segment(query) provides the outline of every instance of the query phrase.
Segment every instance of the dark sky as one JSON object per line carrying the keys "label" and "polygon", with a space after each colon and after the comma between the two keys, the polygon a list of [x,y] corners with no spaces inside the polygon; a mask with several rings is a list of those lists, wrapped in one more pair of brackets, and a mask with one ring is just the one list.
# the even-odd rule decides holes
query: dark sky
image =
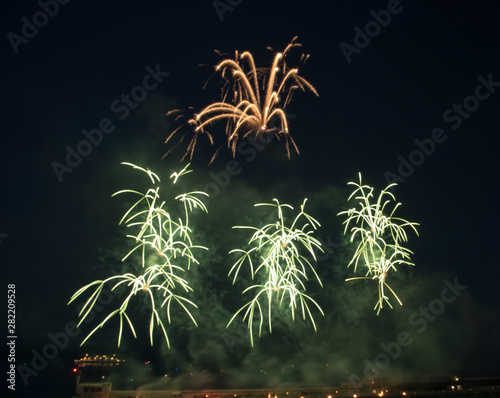
{"label": "dark sky", "polygon": [[[172,324],[172,350],[159,343],[150,350],[146,326],[136,342],[127,331],[122,348],[116,349],[117,323],[108,325],[83,348],[78,347],[88,327],[66,342],[26,385],[18,373],[17,386],[28,394],[47,392],[50,378],[64,378],[61,394],[71,394],[70,361],[86,353],[116,353],[134,363],[152,358],[159,371],[191,365],[220,376],[200,376],[195,383],[180,375],[174,386],[228,385],[229,377],[244,386],[286,385],[294,382],[315,385],[335,384],[363,373],[365,366],[404,331],[414,340],[388,365],[383,374],[462,374],[472,376],[498,375],[499,297],[497,285],[498,153],[494,138],[500,129],[500,57],[498,50],[500,7],[495,2],[479,1],[430,2],[418,1],[231,1],[125,1],[95,4],[73,1],[63,4],[43,1],[5,1],[3,5],[2,87],[3,139],[0,149],[1,170],[0,247],[3,286],[16,284],[16,363],[33,369],[33,359],[76,317],[76,305],[65,306],[73,293],[88,282],[109,277],[130,245],[118,223],[127,204],[123,198],[110,198],[114,192],[142,184],[120,162],[127,161],[151,168],[167,180],[172,171],[181,169],[182,145],[162,161],[161,157],[171,147],[163,141],[179,125],[164,115],[174,108],[199,110],[220,98],[219,78],[213,68],[221,59],[214,49],[232,56],[235,50],[252,52],[258,67],[269,66],[275,50],[281,51],[297,35],[302,47],[290,53],[289,64],[296,67],[300,53],[311,54],[299,73],[314,85],[320,96],[298,91],[287,109],[291,134],[301,152],[287,160],[284,141],[273,142],[253,156],[237,153],[238,174],[208,202],[209,215],[198,214],[196,234],[210,249],[192,275],[196,298],[202,302],[196,331],[182,318]],[[317,266],[325,288],[311,287],[311,292],[326,312],[315,334],[300,321],[282,321],[271,337],[266,333],[251,350],[246,340],[230,346],[226,332],[236,337],[238,328],[223,329],[235,308],[243,304],[240,286],[233,287],[226,275],[235,258],[226,253],[248,237],[230,230],[232,226],[260,219],[252,204],[276,198],[297,208],[306,196],[311,214],[323,224],[316,237],[331,243],[328,254]],[[389,175],[401,182],[394,192],[401,205],[399,216],[419,223],[419,237],[409,235],[415,268],[400,267],[393,284],[405,304],[375,315],[376,282],[343,282],[353,274],[347,266],[351,249],[342,235],[341,218],[335,215],[347,206],[348,184],[359,174],[378,191],[387,185]],[[185,186],[204,190],[219,177],[232,157],[226,149],[211,166],[206,166],[216,148],[201,136]],[[76,149],[87,131],[101,127],[111,130],[72,167],[67,164],[67,152]],[[466,286],[452,302],[439,305],[448,282]],[[145,91],[144,100],[125,105],[121,96]],[[158,81],[148,80],[151,89],[136,91],[154,70]],[[220,146],[225,126],[211,129]],[[439,314],[425,319],[421,309],[438,308]],[[54,162],[70,167],[58,175]],[[257,377],[266,366],[270,380]],[[292,374],[287,370],[294,363],[303,365]],[[219,374],[222,368],[231,370],[226,379]]]}

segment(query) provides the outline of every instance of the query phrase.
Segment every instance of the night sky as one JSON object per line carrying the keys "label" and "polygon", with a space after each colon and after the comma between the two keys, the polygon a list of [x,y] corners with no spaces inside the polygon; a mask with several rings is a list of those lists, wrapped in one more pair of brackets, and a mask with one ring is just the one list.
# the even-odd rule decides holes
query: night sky
{"label": "night sky", "polygon": [[[499,130],[500,82],[500,5],[485,1],[426,2],[408,0],[339,2],[321,1],[108,1],[103,4],[44,1],[5,1],[2,13],[2,112],[0,242],[3,290],[15,283],[16,325],[16,364],[25,367],[16,377],[16,396],[48,396],[55,378],[62,380],[55,396],[69,396],[74,390],[71,361],[87,353],[114,354],[127,360],[140,381],[135,385],[164,383],[163,374],[169,373],[167,388],[326,386],[361,378],[402,335],[410,339],[380,371],[382,375],[432,375],[499,376],[500,326],[497,279],[498,257],[498,152],[495,137]],[[165,145],[165,138],[180,125],[165,113],[174,109],[201,109],[221,98],[220,78],[213,68],[222,58],[214,50],[233,58],[235,50],[251,52],[258,67],[270,67],[275,51],[282,51],[296,35],[302,46],[291,51],[286,61],[316,88],[320,97],[298,90],[286,110],[292,136],[301,152],[287,159],[284,139],[236,153],[234,162],[227,148],[208,166],[212,154],[224,143],[224,124],[213,125],[214,147],[201,135],[192,159],[191,172],[181,183],[180,189],[212,190],[207,214],[195,213],[192,218],[196,241],[211,250],[198,252],[200,264],[189,271],[198,329],[180,311],[169,329],[170,351],[157,333],[155,347],[149,347],[147,309],[138,305],[132,312],[139,331],[137,341],[127,329],[120,348],[116,347],[118,321],[111,321],[80,349],[81,341],[118,302],[117,298],[90,323],[68,336],[67,327],[77,320],[77,304],[66,306],[73,293],[86,284],[122,271],[120,260],[132,246],[118,222],[130,203],[125,196],[111,197],[118,190],[144,187],[144,177],[120,164],[127,161],[153,170],[160,175],[168,193],[169,175],[185,166],[180,162],[189,137],[162,159],[181,134]],[[244,304],[244,278],[233,286],[227,274],[236,257],[227,254],[232,249],[244,246],[250,235],[231,229],[235,225],[260,225],[272,215],[252,206],[275,198],[298,209],[305,197],[309,213],[322,224],[315,236],[327,245],[316,267],[324,288],[312,280],[307,283],[308,293],[322,306],[326,316],[316,313],[318,332],[301,319],[292,321],[279,311],[272,336],[266,330],[253,349],[238,322],[224,329],[235,310]],[[360,171],[364,182],[380,190],[395,180],[399,216],[418,223],[419,236],[408,234],[415,267],[399,266],[391,285],[404,303],[376,314],[377,281],[343,281],[354,273],[347,265],[354,249],[343,235],[342,218],[336,214],[350,206],[348,181],[355,181]],[[89,147],[83,148],[86,133],[98,128],[109,131]],[[78,146],[87,153],[77,160],[67,157]],[[57,353],[50,352],[52,337],[59,336]],[[311,56],[303,66],[298,63],[302,52]],[[228,165],[236,167],[235,175],[226,178]],[[138,100],[125,99],[135,93],[146,94]],[[152,370],[145,369],[144,361],[151,361]],[[36,355],[43,357],[35,369]]]}

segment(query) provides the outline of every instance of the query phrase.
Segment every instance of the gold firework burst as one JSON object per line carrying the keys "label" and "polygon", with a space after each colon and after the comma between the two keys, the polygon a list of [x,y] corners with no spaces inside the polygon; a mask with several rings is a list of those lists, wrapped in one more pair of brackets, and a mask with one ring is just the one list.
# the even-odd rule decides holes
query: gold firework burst
{"label": "gold firework burst", "polygon": [[[283,52],[276,52],[270,68],[256,68],[252,54],[247,51],[240,54],[236,51],[234,59],[225,59],[218,64],[215,69],[221,76],[224,82],[222,93],[222,100],[208,106],[188,120],[187,124],[195,130],[182,161],[188,154],[191,160],[199,134],[206,134],[211,144],[215,143],[212,134],[207,131],[208,127],[219,122],[226,123],[226,134],[227,146],[235,157],[238,142],[251,135],[255,136],[263,132],[285,138],[287,155],[290,159],[290,144],[299,155],[299,150],[289,132],[286,114],[284,110],[291,100],[295,90],[311,91],[318,97],[316,89],[304,78],[299,75],[298,68],[288,68],[286,61],[286,56],[290,50],[301,45],[295,41],[296,36],[287,46]],[[166,144],[178,132],[182,125],[167,137]],[[301,65],[308,59],[309,55],[302,54],[300,61]],[[211,163],[219,153],[223,145],[212,156]],[[179,109],[166,114],[178,113]],[[179,142],[185,138],[186,132]],[[164,155],[165,157],[173,148]]]}

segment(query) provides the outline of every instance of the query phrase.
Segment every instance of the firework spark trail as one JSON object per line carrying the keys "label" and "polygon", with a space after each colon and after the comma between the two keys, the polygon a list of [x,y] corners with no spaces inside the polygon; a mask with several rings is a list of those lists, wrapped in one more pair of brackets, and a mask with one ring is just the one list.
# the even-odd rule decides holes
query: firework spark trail
{"label": "firework spark trail", "polygon": [[[259,337],[261,336],[264,319],[264,306],[267,299],[267,316],[270,334],[272,331],[272,307],[275,299],[280,307],[288,300],[288,307],[294,321],[296,311],[300,311],[304,320],[307,314],[315,330],[316,325],[308,303],[312,303],[324,315],[322,309],[311,297],[304,293],[306,289],[304,283],[308,278],[306,271],[311,270],[318,282],[322,287],[321,281],[309,260],[300,253],[301,248],[305,249],[315,261],[316,257],[314,250],[315,248],[323,252],[320,242],[311,235],[320,226],[319,222],[307,214],[304,210],[307,199],[302,203],[300,213],[296,216],[291,226],[287,227],[284,220],[283,209],[294,210],[289,204],[281,204],[275,198],[273,203],[256,204],[255,206],[269,206],[276,207],[278,212],[278,220],[259,229],[251,226],[237,226],[233,228],[255,230],[248,243],[252,248],[247,251],[240,249],[234,249],[229,253],[241,253],[241,257],[233,265],[227,276],[233,275],[233,285],[244,263],[248,261],[252,280],[258,274],[264,276],[265,283],[250,286],[244,290],[242,294],[256,291],[254,298],[238,310],[228,323],[227,328],[241,311],[245,311],[243,321],[247,321],[250,334],[251,345],[253,346],[253,322],[256,310],[259,316]],[[259,263],[255,268],[252,257],[259,259]],[[302,227],[297,226],[302,221]]]}
{"label": "firework spark trail", "polygon": [[[167,344],[170,348],[168,335],[160,313],[161,308],[165,308],[167,320],[171,324],[171,307],[174,302],[186,312],[196,326],[196,322],[187,305],[197,308],[196,304],[185,297],[176,293],[179,289],[188,294],[192,289],[186,280],[180,276],[190,267],[191,263],[198,263],[191,249],[208,249],[202,246],[194,246],[190,238],[189,213],[198,208],[207,213],[207,209],[199,197],[208,195],[200,190],[175,196],[175,200],[183,204],[184,215],[175,221],[165,207],[166,202],[160,200],[159,187],[157,186],[143,193],[133,190],[122,190],[113,195],[131,193],[140,197],[125,214],[119,223],[138,231],[136,235],[130,234],[126,236],[135,240],[136,244],[121,260],[126,261],[135,251],[141,250],[141,267],[139,275],[128,273],[111,277],[104,280],[97,280],[83,287],[72,296],[68,304],[91,288],[96,288],[79,313],[79,327],[91,312],[104,286],[109,283],[113,284],[112,291],[125,284],[130,290],[120,306],[112,312],[82,341],[81,346],[99,329],[103,327],[114,315],[119,315],[118,347],[121,344],[124,317],[134,336],[137,337],[134,326],[127,312],[130,300],[139,293],[144,293],[151,306],[151,315],[149,325],[149,334],[151,345],[153,345],[153,331],[155,323],[160,326]],[[154,186],[161,182],[159,177],[151,171],[128,163],[122,163],[147,174]],[[176,184],[180,177],[190,172],[188,164],[184,169],[171,175],[172,184]],[[150,261],[153,255],[153,265]]]}
{"label": "firework spark trail", "polygon": [[[290,159],[290,144],[299,155],[299,151],[288,129],[285,107],[289,104],[296,89],[304,91],[308,90],[318,96],[316,89],[305,79],[299,75],[297,68],[288,69],[285,59],[287,54],[292,48],[302,46],[295,42],[296,36],[288,45],[282,53],[276,53],[270,68],[256,68],[252,54],[248,51],[238,55],[237,51],[234,59],[225,59],[216,66],[216,70],[225,82],[221,101],[210,105],[188,120],[187,124],[194,128],[194,133],[182,160],[188,155],[192,158],[199,134],[204,134],[209,138],[210,144],[214,143],[213,136],[207,131],[207,127],[218,122],[226,122],[227,147],[235,158],[237,143],[250,135],[256,135],[261,132],[276,133],[276,137],[284,136],[287,155]],[[269,128],[269,122],[275,117],[279,122],[279,127]],[[184,126],[180,126],[167,137],[166,144],[179,130]],[[211,164],[223,147],[219,147],[211,159]],[[308,57],[303,54],[300,62],[304,64]],[[183,111],[175,110],[166,114],[178,113]],[[176,120],[184,116],[179,114]],[[181,137],[181,143],[187,133]],[[164,155],[168,155],[175,146]]]}
{"label": "firework spark trail", "polygon": [[410,260],[411,251],[401,245],[408,240],[405,228],[412,228],[418,236],[416,227],[418,224],[394,217],[394,213],[401,203],[397,203],[387,217],[386,208],[390,202],[395,202],[395,197],[389,190],[398,184],[391,184],[381,191],[375,203],[371,204],[374,188],[367,185],[362,185],[362,176],[359,172],[359,183],[351,182],[347,184],[357,187],[347,200],[356,199],[361,209],[354,208],[338,213],[338,215],[346,214],[348,220],[344,221],[345,227],[344,233],[346,235],[351,221],[356,225],[350,228],[351,235],[350,242],[353,243],[355,239],[360,239],[354,255],[348,266],[354,265],[355,273],[359,262],[361,258],[367,268],[366,276],[349,278],[345,281],[364,279],[378,279],[378,294],[379,298],[374,308],[378,315],[383,307],[384,300],[392,308],[393,308],[383,288],[387,288],[402,306],[402,302],[386,281],[388,273],[391,269],[395,271],[398,264],[414,265]]}

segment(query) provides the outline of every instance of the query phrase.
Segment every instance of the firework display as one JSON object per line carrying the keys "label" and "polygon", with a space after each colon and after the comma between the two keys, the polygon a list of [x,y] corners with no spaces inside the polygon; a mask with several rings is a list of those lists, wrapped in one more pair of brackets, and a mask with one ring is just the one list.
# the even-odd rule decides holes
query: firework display
{"label": "firework display", "polygon": [[[224,83],[222,100],[206,107],[187,122],[195,131],[182,160],[188,155],[192,158],[199,134],[206,134],[210,143],[214,143],[213,136],[207,131],[207,127],[218,122],[226,123],[227,146],[235,157],[237,143],[249,136],[254,136],[262,132],[276,134],[277,138],[284,137],[287,155],[290,159],[290,144],[298,154],[299,150],[289,132],[286,114],[284,109],[289,104],[296,89],[309,90],[318,95],[317,91],[307,80],[300,76],[297,68],[289,69],[285,60],[287,54],[292,48],[301,46],[294,38],[288,45],[283,52],[276,53],[270,68],[256,68],[252,54],[247,51],[240,54],[236,52],[234,59],[225,59],[216,66],[216,71],[220,73]],[[272,119],[279,120],[278,127],[269,127]],[[167,137],[166,144],[177,132],[181,126]],[[301,58],[302,63],[306,61],[309,56],[303,54]],[[210,164],[220,152],[220,147],[211,159]],[[178,109],[168,113],[179,113]]]}
{"label": "firework display", "polygon": [[[79,327],[92,311],[105,285],[110,284],[112,291],[125,286],[128,291],[120,306],[109,314],[83,341],[82,345],[100,328],[117,314],[119,318],[118,347],[122,338],[124,319],[126,320],[135,338],[136,336],[135,328],[127,312],[131,299],[138,294],[144,294],[151,307],[151,314],[149,324],[149,334],[151,345],[153,345],[153,331],[155,323],[160,326],[167,345],[170,345],[168,336],[163,320],[165,316],[170,324],[172,315],[172,304],[178,304],[188,315],[196,326],[196,322],[188,307],[197,307],[195,303],[182,295],[193,291],[188,282],[182,275],[190,268],[191,263],[198,263],[193,253],[194,249],[207,249],[206,247],[194,245],[190,237],[189,214],[194,209],[198,208],[207,213],[206,207],[199,197],[208,196],[205,192],[197,191],[182,194],[175,197],[175,201],[182,204],[183,215],[175,220],[166,207],[166,202],[160,199],[160,178],[152,171],[127,163],[122,163],[147,174],[154,186],[143,193],[133,190],[122,190],[113,195],[128,193],[139,197],[119,222],[135,232],[126,236],[134,240],[135,245],[121,260],[133,259],[133,253],[140,252],[140,267],[136,266],[138,274],[128,273],[113,276],[103,280],[97,280],[83,287],[72,296],[68,305],[91,288],[96,288],[79,313],[80,318]],[[190,172],[189,164],[179,172],[171,175],[172,185],[176,184],[180,177]]]}
{"label": "firework display", "polygon": [[[261,203],[254,206],[268,206],[275,207],[278,213],[278,220],[259,228],[248,226],[237,226],[233,228],[255,231],[247,244],[252,246],[249,250],[235,249],[230,252],[242,255],[231,268],[228,276],[232,275],[234,284],[244,263],[248,262],[252,280],[257,279],[261,282],[245,289],[243,293],[254,293],[254,298],[238,310],[227,324],[228,327],[239,314],[244,311],[243,321],[247,321],[252,347],[254,343],[253,334],[253,323],[256,312],[259,318],[259,336],[261,336],[266,311],[270,334],[272,332],[272,314],[273,302],[280,306],[287,305],[291,313],[292,319],[295,319],[295,312],[300,311],[304,320],[308,316],[316,331],[316,323],[309,307],[311,303],[324,315],[320,306],[309,296],[305,292],[306,288],[304,283],[308,278],[307,273],[311,272],[322,287],[322,283],[312,264],[301,252],[305,251],[316,261],[315,249],[322,252],[321,243],[311,235],[321,224],[304,211],[307,199],[302,203],[300,212],[295,218],[290,226],[286,226],[283,210],[287,209],[294,210],[289,204],[280,204],[278,200],[274,199],[274,203]],[[252,259],[257,259],[256,265]]]}
{"label": "firework display", "polygon": [[400,203],[395,204],[391,212],[388,207],[391,202],[395,202],[395,196],[389,191],[398,184],[391,184],[381,191],[375,203],[371,203],[374,198],[374,188],[362,184],[362,176],[359,172],[359,183],[349,181],[348,185],[353,185],[355,188],[348,200],[354,199],[358,202],[359,208],[354,208],[338,213],[338,215],[346,215],[344,234],[350,233],[350,242],[358,242],[354,255],[348,266],[354,265],[355,272],[360,260],[367,269],[365,277],[356,277],[345,279],[349,281],[363,279],[369,279],[378,280],[378,300],[374,308],[379,315],[385,301],[393,309],[384,289],[387,288],[394,296],[401,306],[401,301],[394,291],[386,282],[390,270],[397,271],[396,266],[400,264],[415,265],[410,260],[411,251],[403,246],[408,240],[405,228],[410,228],[418,235],[416,227],[418,224],[393,216]]}
{"label": "firework display", "polygon": [[[196,250],[208,250],[206,246],[195,245],[191,239],[190,215],[196,208],[208,213],[202,198],[209,195],[201,190],[171,196],[167,201],[160,198],[160,177],[150,170],[127,162],[123,164],[147,176],[152,186],[144,192],[128,189],[117,192],[112,196],[125,194],[133,196],[135,200],[119,222],[132,232],[127,235],[135,244],[121,259],[135,265],[130,270],[103,280],[97,280],[79,289],[71,298],[68,304],[85,294],[90,294],[79,313],[79,326],[92,316],[98,300],[105,288],[123,295],[124,299],[118,307],[110,312],[83,340],[82,345],[99,329],[115,316],[119,317],[118,347],[122,341],[124,322],[129,326],[133,336],[138,337],[131,318],[132,306],[128,306],[137,295],[139,303],[150,309],[149,326],[149,338],[152,346],[155,325],[160,327],[168,347],[170,343],[165,320],[171,325],[174,308],[182,310],[197,327],[192,311],[198,306],[188,297],[193,291],[187,271],[193,263],[197,265]],[[305,212],[307,198],[302,202],[299,213],[288,219],[284,214],[294,211],[293,207],[273,199],[272,203],[257,203],[256,207],[270,207],[277,212],[277,218],[261,227],[236,226],[232,228],[253,231],[246,248],[231,249],[230,254],[240,256],[230,268],[228,275],[234,285],[239,279],[252,278],[242,290],[243,297],[252,297],[243,306],[222,321],[228,328],[241,314],[253,348],[255,333],[261,338],[264,327],[272,333],[278,317],[285,312],[294,322],[297,315],[317,330],[314,314],[317,310],[324,316],[322,308],[306,291],[306,283],[314,278],[322,288],[322,282],[316,271],[317,253],[323,252],[321,242],[313,236],[321,223]],[[295,37],[282,52],[276,52],[270,68],[257,68],[251,52],[235,53],[234,59],[224,59],[215,67],[223,82],[221,101],[208,106],[186,122],[194,133],[182,159],[193,156],[199,134],[205,134],[212,145],[215,139],[207,129],[218,122],[225,124],[226,142],[212,157],[210,164],[226,143],[234,158],[240,140],[263,133],[272,134],[285,139],[287,155],[290,159],[290,146],[299,154],[298,148],[289,132],[285,109],[297,89],[318,94],[315,88],[294,69],[287,67],[286,57],[293,48],[300,46]],[[360,172],[358,182],[348,182],[355,188],[348,200],[356,200],[357,206],[336,214],[346,216],[344,234],[350,236],[350,242],[357,245],[348,267],[353,266],[355,274],[360,264],[365,269],[364,275],[344,279],[348,281],[365,279],[378,281],[378,299],[374,308],[378,315],[385,304],[392,308],[389,293],[402,305],[401,300],[387,282],[389,271],[396,271],[399,265],[415,265],[410,261],[412,253],[405,245],[408,240],[407,230],[411,229],[418,235],[416,224],[394,216],[400,203],[393,204],[395,198],[391,191],[396,184],[389,184],[375,199],[374,188],[363,184]],[[170,174],[171,188],[185,175],[191,172],[189,164],[180,171]],[[180,130],[182,125],[168,136],[166,143]],[[180,216],[174,215],[171,211],[175,206]],[[302,54],[301,64],[309,57]],[[213,177],[220,178],[216,173],[209,173]]]}
{"label": "firework display", "polygon": [[483,277],[496,263],[493,228],[500,219],[500,208],[489,206],[486,217],[477,215],[478,184],[491,185],[498,167],[493,136],[500,124],[495,111],[500,106],[500,55],[496,38],[500,36],[500,1],[466,2],[356,2],[244,1],[240,0],[100,2],[98,7],[86,7],[77,1],[37,0],[30,7],[7,1],[5,39],[4,126],[0,254],[5,289],[7,386],[20,396],[102,398],[470,398],[472,394],[500,398],[500,378],[496,353],[500,351],[500,305],[494,278]]}

